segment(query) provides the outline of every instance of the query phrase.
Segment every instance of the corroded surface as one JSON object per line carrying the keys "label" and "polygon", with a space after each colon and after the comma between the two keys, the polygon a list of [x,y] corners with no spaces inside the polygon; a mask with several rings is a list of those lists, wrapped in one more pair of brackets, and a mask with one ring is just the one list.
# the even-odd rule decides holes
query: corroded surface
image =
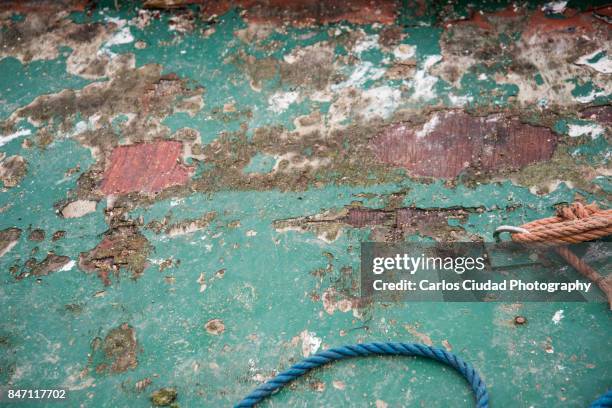
{"label": "corroded surface", "polygon": [[557,136],[550,129],[524,124],[514,118],[507,119],[498,115],[475,117],[462,113],[451,112],[444,114],[435,114],[419,129],[410,129],[404,124],[398,124],[384,130],[373,142],[374,150],[379,159],[387,163],[403,166],[415,174],[422,176],[453,178],[466,168],[471,167],[487,172],[492,170],[519,169],[531,164],[550,159],[557,145]]}
{"label": "corroded surface", "polygon": [[[554,213],[556,205],[577,200],[610,204],[610,136],[612,91],[611,6],[581,2],[473,4],[419,1],[246,1],[152,0],[142,2],[34,1],[0,3],[0,265],[3,273],[0,290],[0,387],[67,388],[71,404],[87,406],[228,406],[286,366],[323,348],[346,343],[372,341],[418,341],[456,351],[476,366],[487,381],[494,406],[584,406],[612,384],[610,315],[603,304],[380,304],[359,298],[359,246],[363,241],[490,241],[498,224],[516,225]],[[371,359],[342,363],[316,372],[275,396],[271,404],[286,406],[470,406],[473,398],[461,380],[429,362]]]}

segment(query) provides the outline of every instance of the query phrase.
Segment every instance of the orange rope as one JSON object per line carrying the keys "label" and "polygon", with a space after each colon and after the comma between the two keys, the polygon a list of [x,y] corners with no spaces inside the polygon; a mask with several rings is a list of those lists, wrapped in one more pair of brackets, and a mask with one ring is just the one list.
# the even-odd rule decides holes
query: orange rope
{"label": "orange rope", "polygon": [[[566,245],[599,239],[612,234],[612,210],[601,210],[594,204],[584,205],[578,202],[558,209],[557,216],[533,221],[521,226],[526,232],[520,232],[512,233],[512,241],[543,246]],[[555,250],[561,256],[573,267],[584,276],[597,284],[607,297],[609,305],[612,311],[612,275],[604,277],[579,258],[566,246],[558,246]]]}

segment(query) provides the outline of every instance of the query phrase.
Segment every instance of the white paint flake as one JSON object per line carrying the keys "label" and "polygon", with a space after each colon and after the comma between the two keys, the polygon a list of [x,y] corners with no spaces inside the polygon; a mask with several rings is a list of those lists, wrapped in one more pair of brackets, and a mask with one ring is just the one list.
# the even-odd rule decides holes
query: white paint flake
{"label": "white paint flake", "polygon": [[598,97],[602,96],[606,96],[606,92],[602,91],[598,91],[592,90],[591,91],[588,95],[584,96],[575,97],[574,99],[579,102],[584,104],[589,103],[593,101]]}
{"label": "white paint flake", "polygon": [[79,368],[81,367],[71,366],[67,370],[68,375],[65,380],[62,384],[61,387],[70,391],[77,391],[89,388],[95,386],[95,381],[93,377],[87,375],[86,371]]}
{"label": "white paint flake", "polygon": [[[604,49],[599,49],[591,53],[583,56],[576,60],[575,64],[583,66],[588,66],[593,69],[601,73],[608,74],[612,73],[612,61],[609,57]],[[589,62],[595,58],[601,54],[601,55],[598,59],[593,62]]]}
{"label": "white paint flake", "polygon": [[131,33],[130,27],[125,25],[125,20],[118,19],[114,19],[111,21],[118,26],[119,30],[102,46],[98,52],[98,55],[106,55],[111,58],[113,58],[117,55],[111,51],[110,52],[110,47],[118,45],[127,44],[133,42],[134,38]]}
{"label": "white paint flake", "polygon": [[403,61],[410,59],[414,57],[416,52],[416,47],[411,45],[405,44],[400,44],[393,50],[393,54],[396,59]]}
{"label": "white paint flake", "polygon": [[555,324],[559,324],[560,322],[564,317],[564,310],[559,310],[557,311],[556,311],[552,318],[552,322]]}
{"label": "white paint flake", "polygon": [[426,58],[426,59],[423,64],[425,70],[428,70],[443,59],[441,55],[431,55]]}
{"label": "white paint flake", "polygon": [[268,109],[275,113],[281,113],[287,110],[289,106],[298,101],[299,94],[296,90],[292,92],[278,92],[274,94],[270,97],[268,101],[269,105]]}
{"label": "white paint flake", "polygon": [[350,87],[356,88],[361,87],[369,80],[376,80],[382,78],[385,72],[385,69],[375,68],[372,62],[366,61],[357,65],[347,80],[337,84],[333,84],[331,87],[332,91],[336,91]]}
{"label": "white paint flake", "polygon": [[2,146],[8,143],[13,140],[18,138],[22,136],[26,136],[31,134],[31,130],[29,129],[21,129],[11,134],[5,135],[1,135],[0,138],[0,146]]}
{"label": "white paint flake", "polygon": [[117,45],[127,44],[133,42],[134,38],[131,33],[130,26],[126,26],[122,28],[107,41],[104,46],[109,47]]}
{"label": "white paint flake", "polygon": [[8,245],[6,245],[4,249],[0,250],[0,257],[4,256],[7,253],[20,241],[17,239],[14,240],[8,243]]}
{"label": "white paint flake", "polygon": [[542,7],[542,11],[546,13],[551,13],[560,14],[564,12],[566,8],[568,1],[553,1],[547,3]]}
{"label": "white paint flake", "polygon": [[298,59],[295,54],[291,53],[293,54],[287,54],[283,56],[283,59],[286,63],[291,64],[295,63]]}
{"label": "white paint flake", "polygon": [[96,201],[88,200],[77,200],[72,202],[71,202],[61,209],[61,215],[65,218],[79,218],[87,214],[95,212],[97,203]]}
{"label": "white paint flake", "polygon": [[432,55],[427,57],[423,64],[423,68],[418,70],[415,74],[412,84],[414,91],[412,98],[419,100],[430,100],[436,98],[434,87],[440,78],[430,75],[428,71],[432,67],[442,59],[442,55]]}
{"label": "white paint flake", "polygon": [[60,272],[69,271],[73,269],[76,264],[77,263],[73,260],[72,260],[67,263],[60,269],[58,271]]}
{"label": "white paint flake", "polygon": [[417,138],[422,138],[426,136],[432,132],[439,125],[440,121],[440,117],[436,114],[427,122],[423,125],[422,129],[416,132],[415,134]]}
{"label": "white paint flake", "polygon": [[462,95],[463,96],[452,94],[454,93],[449,93],[448,96],[450,102],[452,106],[454,106],[458,107],[466,105],[468,103],[473,102],[473,98],[472,96]]}
{"label": "white paint flake", "polygon": [[316,337],[316,333],[307,331],[309,330],[305,330],[300,333],[300,338],[302,342],[302,353],[304,357],[308,357],[313,354],[317,352],[321,345],[322,341],[320,338]]}
{"label": "white paint flake", "polygon": [[592,140],[603,134],[604,130],[602,126],[594,124],[585,125],[581,125],[569,124],[568,127],[568,135],[571,137],[578,137],[586,135],[591,136]]}
{"label": "white paint flake", "polygon": [[197,280],[197,282],[200,286],[199,291],[201,293],[205,291],[207,287],[205,276],[205,274],[206,273],[202,272]]}
{"label": "white paint flake", "polygon": [[401,91],[398,89],[394,89],[387,85],[369,89],[363,92],[362,97],[366,99],[367,103],[366,107],[361,112],[367,117],[379,116],[385,119],[389,117],[397,108],[401,100]]}
{"label": "white paint flake", "polygon": [[88,122],[82,121],[78,121],[80,122],[77,122],[74,128],[72,135],[78,135],[90,130]]}
{"label": "white paint flake", "polygon": [[372,35],[367,35],[361,38],[356,42],[354,48],[353,46],[353,50],[357,55],[361,55],[364,52],[368,50],[373,49],[378,47],[378,41],[379,37],[377,33]]}

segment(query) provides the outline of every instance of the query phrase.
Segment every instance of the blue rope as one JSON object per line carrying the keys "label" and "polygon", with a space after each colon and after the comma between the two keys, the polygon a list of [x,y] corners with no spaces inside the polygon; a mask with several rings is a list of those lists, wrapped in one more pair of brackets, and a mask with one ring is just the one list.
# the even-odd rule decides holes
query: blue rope
{"label": "blue rope", "polygon": [[590,408],[608,408],[612,407],[612,389],[611,389],[606,392],[606,393],[602,395],[595,401],[590,405]]}
{"label": "blue rope", "polygon": [[442,349],[421,344],[389,342],[383,343],[372,343],[349,345],[334,348],[320,352],[299,362],[267,382],[259,386],[233,408],[244,408],[251,407],[295,379],[305,374],[310,370],[334,361],[359,356],[382,355],[418,356],[432,359],[453,367],[469,382],[476,397],[476,408],[488,408],[489,397],[484,383],[474,368],[459,357]]}

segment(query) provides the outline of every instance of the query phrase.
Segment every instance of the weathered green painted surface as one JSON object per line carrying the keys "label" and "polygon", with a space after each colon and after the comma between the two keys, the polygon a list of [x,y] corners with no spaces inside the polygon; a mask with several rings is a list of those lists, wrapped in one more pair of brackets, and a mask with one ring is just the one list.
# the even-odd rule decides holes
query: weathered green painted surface
{"label": "weathered green painted surface", "polygon": [[[545,53],[541,43],[527,47],[524,33],[535,23],[499,24],[492,35],[474,35],[475,25],[446,24],[434,8],[419,16],[408,6],[399,7],[395,33],[383,25],[338,23],[298,28],[249,24],[236,9],[208,22],[195,7],[158,15],[122,1],[120,10],[102,4],[92,13],[50,14],[54,25],[29,39],[26,28],[33,15],[3,12],[2,44],[22,44],[0,51],[0,134],[4,190],[0,194],[0,230],[21,229],[20,237],[3,236],[1,256],[0,381],[1,388],[68,388],[71,406],[151,406],[150,394],[161,387],[175,387],[179,406],[230,406],[254,387],[314,349],[365,341],[417,341],[450,348],[478,367],[490,390],[492,407],[585,406],[612,384],[612,317],[604,304],[484,304],[458,303],[359,304],[358,300],[359,243],[370,240],[489,240],[499,224],[517,225],[553,214],[555,205],[580,199],[609,206],[610,121],[580,114],[585,108],[610,105],[612,90],[609,74],[590,66],[572,63],[598,45],[610,54],[609,28],[593,32],[581,51],[574,48],[578,34],[553,32],[554,44],[567,54]],[[434,179],[378,160],[371,151],[376,136],[400,121],[424,133],[439,112],[465,110],[476,117],[497,114],[518,117],[520,122],[550,128],[558,141],[550,158],[515,168],[480,168],[477,163],[455,176]],[[374,358],[342,362],[316,371],[262,405],[267,406],[472,406],[472,395],[460,376],[434,363],[420,360]],[[162,139],[181,140],[185,151],[179,159],[191,168],[190,178],[157,193],[110,194],[103,185],[115,147]],[[392,224],[355,228],[340,217],[351,208],[392,209],[411,206],[436,211],[457,207],[465,213],[419,231],[407,229],[395,239]],[[50,252],[70,258],[42,271],[29,259],[42,262]],[[92,250],[108,237],[116,239],[108,253],[91,262]],[[21,175],[5,165],[11,156],[23,157],[26,172]],[[467,6],[457,4],[446,18],[455,20],[469,14]],[[89,24],[87,40],[69,40],[81,24]],[[94,207],[85,212],[66,205],[77,201]],[[495,13],[506,6],[486,3],[481,10]],[[526,146],[516,145],[507,154],[525,155]],[[11,24],[20,24],[21,40],[11,35]],[[517,314],[529,319],[523,327],[512,324]],[[539,6],[520,6],[528,16],[538,12]],[[32,230],[44,230],[43,240],[30,239]],[[77,90],[70,97],[60,98],[63,89]],[[62,238],[52,239],[55,231],[66,231]]]}

